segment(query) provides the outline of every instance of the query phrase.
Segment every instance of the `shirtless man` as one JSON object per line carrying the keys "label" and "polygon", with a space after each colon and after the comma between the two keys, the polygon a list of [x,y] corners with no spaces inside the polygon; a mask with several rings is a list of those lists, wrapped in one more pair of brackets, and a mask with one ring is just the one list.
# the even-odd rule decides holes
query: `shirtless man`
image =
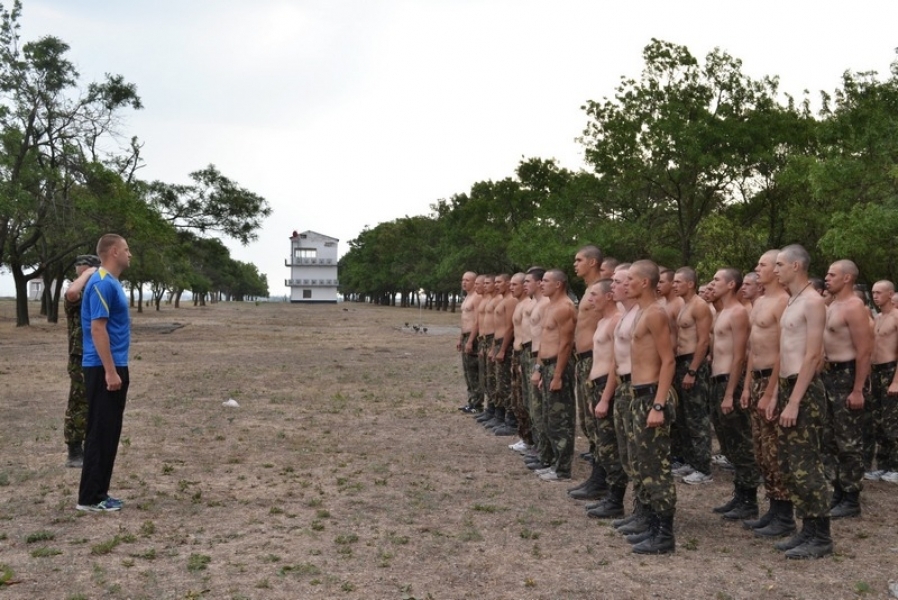
{"label": "shirtless man", "polygon": [[495,327],[494,340],[494,350],[491,358],[496,375],[496,386],[495,390],[496,406],[496,414],[495,419],[503,421],[491,429],[496,436],[510,436],[515,434],[517,430],[517,423],[511,405],[511,378],[510,359],[513,336],[513,312],[518,300],[509,291],[511,277],[507,274],[500,274],[495,277],[496,297],[495,306],[493,310]]}
{"label": "shirtless man", "polygon": [[756,518],[758,514],[757,491],[759,473],[753,450],[751,423],[748,408],[741,405],[742,377],[745,366],[746,347],[749,335],[749,322],[748,313],[738,298],[742,280],[741,272],[733,267],[717,270],[709,290],[709,296],[721,306],[714,323],[713,336],[710,395],[712,408],[711,419],[721,445],[721,450],[734,467],[734,492],[731,501],[714,510],[728,520],[739,520]]}
{"label": "shirtless man", "polygon": [[756,299],[762,295],[763,289],[759,282],[758,274],[754,271],[750,271],[744,275],[739,297],[744,307],[750,312],[754,304]]}
{"label": "shirtless man", "polygon": [[777,428],[776,395],[779,370],[780,319],[788,301],[788,295],[774,275],[774,269],[779,250],[774,249],[768,251],[761,256],[756,267],[758,285],[763,287],[765,293],[756,299],[749,316],[750,328],[745,384],[741,399],[741,406],[748,409],[751,418],[755,457],[764,479],[766,495],[769,501],[769,509],[760,519],[744,521],[743,525],[761,537],[779,537],[790,534],[795,530],[794,512],[789,492],[784,483],[777,459]]}
{"label": "shirtless man", "polygon": [[[872,387],[870,412],[872,417],[868,455],[870,465],[876,453],[878,472],[874,471],[869,478],[878,479],[892,483],[898,483],[898,371],[896,367],[898,359],[898,312],[891,300],[894,296],[895,288],[892,282],[884,280],[875,283],[872,289],[873,302],[881,312],[875,322],[871,374]],[[878,453],[873,451],[878,443],[880,447]]]}
{"label": "shirtless man", "polygon": [[495,329],[493,312],[494,306],[489,305],[495,298],[495,279],[492,274],[482,275],[481,300],[478,306],[478,321],[479,363],[481,384],[486,400],[486,409],[475,420],[482,424],[490,422],[495,417],[496,409],[494,396],[495,380],[495,374],[492,363],[489,358],[493,350],[494,333]]}
{"label": "shirtless man", "polygon": [[789,245],[778,254],[775,265],[775,274],[779,281],[791,294],[781,319],[779,363],[780,367],[778,402],[778,458],[783,476],[798,513],[803,516],[802,529],[787,540],[774,544],[790,558],[815,558],[832,554],[833,548],[830,527],[830,494],[823,467],[823,443],[826,420],[826,400],[822,382],[816,372],[822,357],[826,310],[822,297],[812,287],[807,275],[811,257],[800,245]]}
{"label": "shirtless man", "polygon": [[621,463],[614,423],[614,408],[613,397],[617,383],[614,371],[614,333],[621,316],[612,289],[612,280],[604,278],[587,289],[587,300],[600,316],[593,338],[593,364],[589,374],[590,388],[597,426],[596,462],[605,470],[609,494],[599,502],[587,507],[587,516],[594,518],[611,518],[624,516],[624,499],[628,478]]}
{"label": "shirtless man", "polygon": [[605,257],[601,264],[600,275],[600,279],[612,279],[616,269],[620,263],[618,260],[612,257]]}
{"label": "shirtless man", "polygon": [[677,339],[678,331],[677,320],[680,313],[685,304],[684,299],[676,294],[673,289],[673,283],[675,275],[674,271],[670,269],[664,269],[660,271],[660,278],[657,289],[658,296],[662,301],[662,305],[669,317],[671,332],[671,344],[674,349],[677,344]]}
{"label": "shirtless man", "polygon": [[602,497],[607,490],[604,470],[596,459],[597,422],[594,415],[589,374],[592,369],[593,359],[593,335],[600,316],[592,303],[587,300],[590,286],[598,281],[603,257],[600,249],[595,246],[585,246],[576,253],[574,260],[574,268],[576,275],[586,283],[587,289],[579,304],[575,332],[575,343],[574,366],[576,385],[577,418],[580,422],[581,430],[588,441],[590,446],[587,456],[592,462],[591,474],[584,482],[567,491],[572,498],[584,500],[596,500]]}
{"label": "shirtless man", "polygon": [[826,393],[828,416],[832,446],[830,450],[834,473],[830,474],[834,488],[830,518],[856,517],[860,515],[859,495],[863,485],[864,468],[863,457],[863,434],[865,417],[864,402],[864,388],[870,372],[870,363],[873,346],[873,333],[869,321],[869,313],[863,301],[855,295],[854,286],[858,273],[855,263],[849,260],[839,260],[829,267],[825,279],[826,287],[833,297],[826,314],[826,326],[824,332],[824,357],[826,361],[822,378]]}
{"label": "shirtless man", "polygon": [[696,293],[697,275],[692,267],[682,267],[675,272],[673,290],[676,295],[683,299],[684,304],[677,317],[678,329],[675,364],[675,386],[679,399],[677,410],[677,422],[674,426],[674,434],[682,432],[686,464],[675,471],[673,475],[682,476],[684,483],[695,485],[712,482],[711,469],[711,434],[709,392],[709,366],[706,359],[710,346],[712,315],[708,303]]}
{"label": "shirtless man", "polygon": [[465,294],[461,307],[461,333],[457,346],[457,351],[461,352],[463,369],[467,390],[467,404],[458,409],[464,412],[469,413],[476,413],[481,411],[483,406],[483,392],[480,382],[478,353],[479,349],[477,341],[478,309],[481,296],[475,289],[476,273],[469,271],[462,276],[462,288]]}
{"label": "shirtless man", "polygon": [[513,342],[511,357],[511,407],[517,426],[517,433],[521,439],[517,442],[508,446],[513,450],[523,453],[530,449],[533,443],[529,414],[525,404],[525,383],[522,373],[530,373],[522,370],[522,357],[524,353],[524,344],[530,345],[529,319],[525,321],[524,316],[524,309],[532,300],[525,294],[525,273],[516,273],[511,279],[509,285],[509,292],[516,303],[512,314]]}
{"label": "shirtless man", "polygon": [[606,387],[598,404],[614,406],[613,415],[615,435],[618,446],[618,453],[621,465],[628,480],[633,482],[634,510],[629,516],[612,521],[612,526],[620,533],[627,536],[644,534],[650,530],[650,517],[651,507],[641,481],[637,479],[633,461],[636,454],[632,451],[633,440],[630,413],[632,401],[631,378],[632,365],[631,354],[632,334],[639,308],[637,301],[628,297],[628,279],[630,263],[621,263],[615,269],[611,285],[613,301],[620,307],[621,314],[614,329],[612,346],[613,354],[613,371],[617,376],[617,387]]}
{"label": "shirtless man", "polygon": [[543,481],[557,481],[570,479],[574,447],[576,409],[574,395],[574,370],[571,358],[573,347],[577,313],[567,294],[567,276],[561,271],[553,268],[544,274],[541,285],[542,294],[548,301],[542,309],[542,325],[537,367],[534,373],[534,383],[542,388],[545,400],[546,420],[546,435],[552,450],[552,463],[545,469],[535,471]]}
{"label": "shirtless man", "polygon": [[523,373],[526,385],[529,380],[528,391],[530,399],[530,410],[531,424],[534,440],[533,454],[525,457],[528,469],[535,470],[547,468],[553,463],[552,449],[547,439],[543,393],[538,384],[539,379],[536,372],[538,356],[542,331],[542,325],[544,309],[548,299],[543,296],[541,289],[542,279],[545,273],[545,269],[538,267],[531,267],[527,272],[525,278],[525,287],[532,300],[528,308],[525,308],[524,318],[528,320],[531,339],[529,351],[528,370]]}
{"label": "shirtless man", "polygon": [[673,552],[675,548],[673,525],[676,502],[676,491],[670,469],[670,424],[674,411],[675,396],[672,388],[675,368],[674,353],[670,343],[670,331],[669,320],[663,308],[655,299],[660,272],[654,262],[641,260],[634,263],[628,271],[627,296],[638,303],[638,313],[634,323],[631,344],[632,385],[630,415],[633,455],[631,460],[649,506],[650,516],[649,532],[627,539],[634,544],[633,552],[639,554],[661,554]]}

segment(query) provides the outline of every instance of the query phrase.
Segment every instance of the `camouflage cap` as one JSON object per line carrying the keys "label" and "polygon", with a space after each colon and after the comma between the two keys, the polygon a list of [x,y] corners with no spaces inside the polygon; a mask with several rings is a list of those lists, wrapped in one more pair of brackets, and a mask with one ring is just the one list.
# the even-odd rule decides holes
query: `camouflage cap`
{"label": "camouflage cap", "polygon": [[75,266],[99,267],[101,263],[99,257],[95,255],[87,255],[78,255],[75,260]]}

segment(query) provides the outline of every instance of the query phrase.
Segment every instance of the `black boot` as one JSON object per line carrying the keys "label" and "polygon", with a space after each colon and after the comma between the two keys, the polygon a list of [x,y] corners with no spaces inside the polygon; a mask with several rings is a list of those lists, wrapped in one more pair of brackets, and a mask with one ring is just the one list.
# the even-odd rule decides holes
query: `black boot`
{"label": "black boot", "polygon": [[632,545],[636,545],[649,539],[655,535],[658,525],[658,518],[656,514],[653,513],[649,515],[648,524],[648,528],[644,531],[637,533],[630,534],[625,536],[625,540]]}
{"label": "black boot", "polygon": [[723,514],[723,518],[727,520],[740,520],[753,518],[758,516],[757,488],[737,488],[736,495],[739,499],[739,503],[731,510]]}
{"label": "black boot", "polygon": [[475,417],[475,421],[479,423],[483,423],[492,419],[495,415],[495,410],[496,410],[494,406],[488,405],[485,410]]}
{"label": "black boot", "polygon": [[611,524],[613,528],[617,529],[632,522],[640,513],[642,509],[642,505],[634,498],[632,502],[633,506],[633,509],[630,515],[617,519],[613,520]]}
{"label": "black boot", "polygon": [[802,520],[802,528],[788,539],[777,543],[773,546],[778,550],[783,551],[788,551],[801,545],[810,538],[813,534],[812,530],[811,519],[806,518]]}
{"label": "black boot", "polygon": [[82,468],[83,464],[83,446],[81,442],[71,443],[67,444],[68,448],[68,455],[66,463],[66,467],[73,468]]}
{"label": "black boot", "polygon": [[653,519],[654,523],[651,537],[634,545],[632,552],[639,554],[665,554],[675,551],[675,540],[673,532],[673,515],[664,517],[655,515]]}
{"label": "black boot", "polygon": [[518,425],[517,420],[513,411],[509,409],[510,410],[506,410],[505,423],[501,426],[493,429],[493,433],[498,436],[511,436],[517,434]]}
{"label": "black boot", "polygon": [[729,501],[723,505],[717,507],[711,508],[714,513],[722,514],[726,513],[730,511],[737,506],[739,502],[739,498],[737,496],[737,490],[734,490],[733,495]]}
{"label": "black boot", "polygon": [[606,519],[616,517],[620,517],[624,515],[624,507],[623,503],[626,487],[612,487],[605,498],[587,511],[587,516],[593,518]]}
{"label": "black boot", "polygon": [[774,513],[772,520],[766,526],[753,529],[756,536],[769,538],[780,537],[791,534],[795,531],[796,526],[793,514],[793,507],[791,501],[785,500],[771,500],[771,508]]}
{"label": "black boot", "polygon": [[811,532],[807,539],[800,545],[789,550],[785,554],[787,558],[795,559],[816,558],[820,558],[833,553],[833,545],[830,530],[830,517],[819,517],[811,519],[805,519],[806,522],[810,521]]}
{"label": "black boot", "polygon": [[584,486],[568,493],[571,498],[579,500],[597,500],[603,497],[608,491],[608,486],[606,482],[606,471],[601,465],[593,464],[591,473]]}
{"label": "black boot", "polygon": [[627,535],[644,532],[649,528],[651,513],[650,506],[639,504],[638,509],[634,514],[634,518],[628,523],[617,528],[618,532],[623,535]]}
{"label": "black boot", "polygon": [[841,500],[830,512],[830,517],[834,519],[852,517],[856,517],[861,515],[861,508],[859,502],[859,491],[853,492],[843,492]]}
{"label": "black boot", "polygon": [[767,512],[762,515],[759,519],[749,520],[744,520],[742,524],[745,529],[751,530],[766,527],[773,519],[775,515],[775,500],[771,499],[769,505]]}
{"label": "black boot", "polygon": [[504,424],[505,416],[505,408],[495,408],[494,414],[492,418],[482,423],[485,428],[490,430],[495,427]]}

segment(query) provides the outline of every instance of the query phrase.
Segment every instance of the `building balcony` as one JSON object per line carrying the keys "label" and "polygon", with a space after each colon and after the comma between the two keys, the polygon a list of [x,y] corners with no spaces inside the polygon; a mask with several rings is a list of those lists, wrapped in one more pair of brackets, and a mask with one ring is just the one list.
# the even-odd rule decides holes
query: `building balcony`
{"label": "building balcony", "polygon": [[287,279],[285,282],[285,286],[290,287],[335,287],[339,285],[338,279]]}
{"label": "building balcony", "polygon": [[331,258],[287,258],[285,261],[285,266],[305,266],[309,265],[324,266],[335,266],[337,263],[337,259]]}

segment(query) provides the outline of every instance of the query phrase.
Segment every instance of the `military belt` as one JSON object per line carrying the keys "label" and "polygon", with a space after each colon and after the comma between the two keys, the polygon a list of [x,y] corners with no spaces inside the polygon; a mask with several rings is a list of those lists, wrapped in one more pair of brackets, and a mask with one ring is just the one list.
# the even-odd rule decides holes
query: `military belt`
{"label": "military belt", "polygon": [[856,360],[848,360],[850,361],[839,362],[835,362],[827,361],[825,364],[825,371],[837,371],[850,370],[856,367]]}
{"label": "military belt", "polygon": [[631,380],[631,374],[629,373],[627,374],[619,375],[619,380],[620,378],[621,383],[629,383]]}
{"label": "military belt", "polygon": [[874,364],[871,366],[872,372],[878,372],[887,371],[898,367],[898,361],[891,361],[886,363]]}
{"label": "military belt", "polygon": [[654,383],[650,384],[635,385],[631,387],[634,398],[638,398],[648,396],[654,397],[656,395],[658,388],[657,384]]}
{"label": "military belt", "polygon": [[752,370],[752,376],[757,379],[769,377],[772,375],[773,369],[771,368],[766,368],[768,369]]}

